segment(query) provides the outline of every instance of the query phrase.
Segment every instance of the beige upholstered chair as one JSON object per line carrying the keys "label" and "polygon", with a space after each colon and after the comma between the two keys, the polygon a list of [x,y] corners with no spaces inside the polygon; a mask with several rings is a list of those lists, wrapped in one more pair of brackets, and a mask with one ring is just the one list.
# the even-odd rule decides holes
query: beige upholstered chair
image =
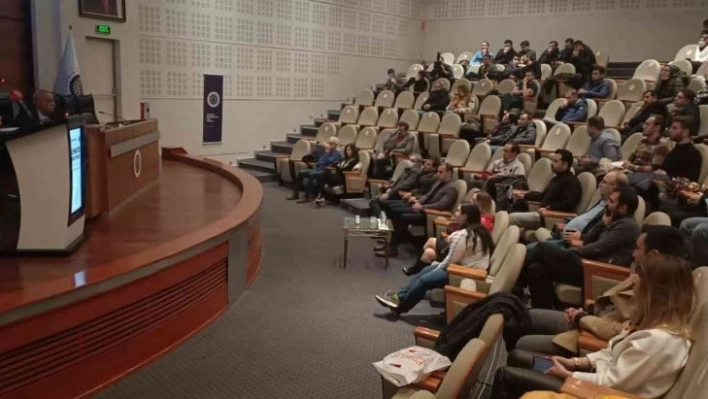
{"label": "beige upholstered chair", "polygon": [[701,153],[702,159],[701,170],[699,176],[698,182],[704,182],[708,176],[708,147],[704,144],[699,144],[695,145],[696,149]]}
{"label": "beige upholstered chair", "polygon": [[370,193],[372,197],[381,194],[385,191],[383,187],[391,182],[395,183],[403,174],[407,168],[413,167],[413,163],[409,160],[405,159],[407,160],[403,160],[397,164],[392,176],[389,181],[385,180],[375,179],[368,179],[368,183],[370,188]]}
{"label": "beige upholstered chair", "polygon": [[453,75],[454,79],[459,79],[463,77],[464,75],[464,68],[463,66],[458,64],[454,64],[453,66],[452,64]]}
{"label": "beige upholstered chair", "polygon": [[417,111],[409,109],[409,110],[404,111],[399,120],[399,122],[404,122],[408,123],[410,131],[417,131],[420,121],[420,117]]}
{"label": "beige upholstered chair", "polygon": [[661,69],[661,65],[658,61],[649,59],[642,62],[636,69],[632,78],[642,80],[651,88],[658,79],[660,74]]}
{"label": "beige upholstered chair", "polygon": [[497,92],[501,95],[506,94],[511,94],[516,87],[516,82],[512,79],[505,79],[498,83],[496,88]]}
{"label": "beige upholstered chair", "polygon": [[360,131],[354,144],[361,150],[369,150],[373,149],[377,141],[378,132],[372,127],[366,127]]}
{"label": "beige upholstered chair", "polygon": [[438,83],[449,92],[450,92],[451,84],[449,80],[445,78],[440,78],[433,82],[433,84]]}
{"label": "beige upholstered chair", "polygon": [[606,128],[612,127],[616,128],[621,127],[622,121],[624,120],[625,110],[625,104],[618,100],[612,100],[605,103],[598,115],[604,119]]}
{"label": "beige upholstered chair", "polygon": [[345,145],[351,144],[356,142],[359,133],[357,129],[352,125],[346,125],[341,128],[337,134],[337,138],[339,139],[342,150]]}
{"label": "beige upholstered chair", "polygon": [[[418,125],[417,132],[423,133],[427,136],[431,134],[436,134],[439,128],[440,124],[440,117],[437,112],[430,111],[423,114]],[[424,147],[428,144],[429,141],[426,136],[424,139],[425,141],[422,143]]]}
{"label": "beige upholstered chair", "polygon": [[653,212],[645,217],[642,223],[642,226],[651,225],[658,225],[671,226],[671,220],[668,214],[658,211],[657,212]]}
{"label": "beige upholstered chair", "polygon": [[314,140],[309,140],[318,143],[322,143],[328,141],[332,137],[336,136],[338,128],[336,124],[332,122],[324,122],[319,128]]}
{"label": "beige upholstered chair", "polygon": [[553,75],[556,76],[564,74],[568,74],[572,75],[576,73],[576,69],[574,65],[570,63],[563,63],[554,71]]}
{"label": "beige upholstered chair", "polygon": [[484,98],[478,110],[478,115],[480,118],[482,127],[484,132],[487,133],[493,129],[498,122],[501,108],[501,99],[495,95],[489,95]]}
{"label": "beige upholstered chair", "polygon": [[406,91],[402,91],[397,97],[394,104],[394,108],[401,109],[412,109],[415,102],[415,97],[412,92]]}
{"label": "beige upholstered chair", "polygon": [[435,156],[439,157],[446,154],[452,144],[459,136],[460,129],[462,124],[461,118],[458,114],[451,112],[447,112],[443,117],[437,131],[429,134],[425,134],[426,140],[425,147],[431,156]]}
{"label": "beige upholstered chair", "polygon": [[670,62],[669,65],[675,66],[678,68],[688,76],[691,76],[693,73],[693,67],[691,61],[684,59],[680,59],[682,60],[675,60]]}
{"label": "beige upholstered chair", "polygon": [[531,157],[528,153],[521,153],[516,157],[519,161],[524,167],[524,173],[527,178],[529,174],[533,164],[534,163]]}
{"label": "beige upholstered chair", "polygon": [[[690,323],[690,328],[694,338],[687,362],[678,378],[669,391],[664,395],[662,399],[684,399],[703,398],[708,390],[708,378],[704,378],[708,372],[708,313],[708,267],[701,267],[693,271],[696,287],[696,297]],[[574,396],[586,398],[607,395],[615,397],[623,397],[629,395],[613,390],[609,391],[606,387],[599,386],[571,378],[567,378],[560,391]]]}
{"label": "beige upholstered chair", "polygon": [[556,114],[565,100],[564,98],[557,98],[550,103],[547,109],[543,120],[554,124],[561,122],[554,118]]}
{"label": "beige upholstered chair", "polygon": [[528,175],[527,181],[530,191],[537,191],[542,192],[547,188],[550,181],[553,176],[551,165],[552,163],[550,159],[546,158],[543,158],[536,161],[532,167]]}
{"label": "beige upholstered chair", "polygon": [[455,61],[456,64],[460,64],[463,61],[467,61],[469,62],[473,56],[473,53],[468,51],[464,51],[460,53]]}
{"label": "beige upholstered chair", "polygon": [[292,152],[288,158],[281,158],[277,160],[277,169],[281,182],[292,183],[296,175],[300,168],[298,166],[303,163],[301,161],[303,157],[311,153],[311,142],[303,139],[298,141],[293,148]]}
{"label": "beige upholstered chair", "polygon": [[690,81],[687,87],[689,89],[696,93],[697,93],[702,90],[706,87],[707,83],[704,77],[700,76],[695,76],[691,77]]}
{"label": "beige upholstered chair", "polygon": [[[449,218],[452,217],[453,213],[448,211],[441,211],[427,209],[423,211],[426,215],[426,232],[430,235],[434,234],[435,230],[435,219],[439,217],[445,217]],[[457,198],[451,210],[456,210],[465,198],[468,192],[466,182],[462,180],[455,180],[453,184],[457,192]],[[426,234],[418,227],[411,227],[409,230],[412,236],[423,236]]]}
{"label": "beige upholstered chair", "polygon": [[584,172],[578,175],[582,190],[581,199],[574,210],[574,213],[551,211],[544,212],[544,219],[546,228],[550,230],[552,229],[554,224],[561,223],[567,218],[571,218],[586,212],[599,200],[600,194],[597,185],[597,180],[594,174],[588,172]]}
{"label": "beige upholstered chair", "polygon": [[700,112],[700,128],[698,134],[699,136],[708,135],[708,104],[704,104],[699,106]]}
{"label": "beige upholstered chair", "polygon": [[359,151],[361,167],[360,171],[352,171],[344,172],[345,181],[343,186],[334,186],[332,187],[326,186],[324,191],[336,196],[351,195],[362,194],[366,188],[367,180],[367,173],[371,159],[368,151]]}
{"label": "beige upholstered chair", "polygon": [[622,125],[624,125],[624,123],[628,123],[639,111],[644,104],[643,100],[638,102],[632,103],[631,103],[624,116],[622,121]]}
{"label": "beige upholstered chair", "polygon": [[623,160],[627,161],[634,152],[637,146],[642,140],[643,136],[641,132],[637,132],[629,136],[622,145],[621,150]]}
{"label": "beige upholstered chair", "polygon": [[587,153],[591,143],[591,139],[587,131],[587,125],[579,125],[571,135],[569,139],[565,148],[571,152],[574,157],[579,157]]}
{"label": "beige upholstered chair", "polygon": [[559,123],[552,127],[546,136],[542,146],[538,150],[542,156],[547,156],[559,149],[565,148],[571,135],[570,127],[567,124]]}
{"label": "beige upholstered chair", "polygon": [[384,90],[379,93],[377,97],[374,105],[377,107],[389,108],[392,107],[396,97],[392,91],[388,90]]}
{"label": "beige upholstered chair", "polygon": [[643,93],[647,90],[647,85],[645,81],[637,78],[633,78],[626,81],[622,84],[618,86],[617,100],[624,102],[625,104],[629,103],[630,105],[635,102],[642,101],[643,97]]}
{"label": "beige upholstered chair", "polygon": [[336,124],[338,126],[345,124],[356,124],[359,118],[359,106],[346,106],[341,110],[339,118]]}
{"label": "beige upholstered chair", "polygon": [[492,155],[491,152],[491,147],[485,143],[478,143],[472,150],[463,168],[462,168],[457,171],[453,172],[460,179],[466,180],[470,174],[479,174],[485,171],[490,161]]}
{"label": "beige upholstered chair", "polygon": [[604,131],[612,134],[614,141],[618,143],[621,143],[621,135],[619,131],[615,128],[610,128],[612,127],[604,129],[606,130]]}
{"label": "beige upholstered chair", "polygon": [[356,123],[356,127],[376,126],[378,121],[379,115],[378,109],[372,106],[364,108],[360,114]]}
{"label": "beige upholstered chair", "polygon": [[445,159],[445,163],[447,163],[455,167],[460,167],[464,165],[468,158],[470,154],[470,147],[469,143],[465,140],[455,140],[452,145]]}
{"label": "beige upholstered chair", "polygon": [[472,93],[473,94],[481,98],[487,96],[494,89],[494,85],[492,81],[488,79],[484,78],[477,81],[473,88]]}
{"label": "beige upholstered chair", "polygon": [[595,56],[596,64],[602,66],[606,68],[609,62],[609,55],[606,49],[600,49],[595,52]]}
{"label": "beige upholstered chair", "polygon": [[383,110],[379,117],[377,124],[377,128],[396,128],[399,120],[398,111],[394,108],[389,108]]}
{"label": "beige upholstered chair", "polygon": [[424,92],[419,94],[415,102],[413,109],[416,110],[420,110],[425,102],[426,102],[430,95],[429,92]]}
{"label": "beige upholstered chair", "polygon": [[449,52],[443,52],[441,55],[441,57],[444,63],[450,65],[454,64],[455,60],[455,56],[453,53]]}
{"label": "beige upholstered chair", "polygon": [[542,120],[538,119],[533,119],[532,121],[536,128],[536,137],[534,145],[523,144],[519,145],[522,150],[523,151],[530,156],[531,161],[535,163],[536,155],[536,149],[541,148],[547,134],[547,128],[545,124]]}
{"label": "beige upholstered chair", "polygon": [[451,95],[452,95],[456,94],[459,87],[461,86],[465,86],[469,89],[473,88],[472,87],[471,82],[467,79],[463,77],[456,79],[450,91]]}
{"label": "beige upholstered chair", "polygon": [[551,77],[553,72],[552,67],[548,64],[541,64],[541,75],[540,79],[542,82]]}
{"label": "beige upholstered chair", "polygon": [[396,133],[397,129],[385,129],[378,133],[376,141],[373,149],[369,152],[373,154],[374,150],[379,152],[383,151],[383,146],[385,142],[391,135]]}
{"label": "beige upholstered chair", "polygon": [[362,91],[355,97],[354,105],[359,106],[372,106],[374,103],[374,94],[372,90],[366,89]]}
{"label": "beige upholstered chair", "polygon": [[698,48],[698,44],[690,44],[683,46],[676,54],[674,60],[691,59],[692,59],[696,52]]}
{"label": "beige upholstered chair", "polygon": [[411,64],[407,70],[405,80],[407,81],[412,78],[416,77],[418,72],[424,69],[422,65],[418,64]]}

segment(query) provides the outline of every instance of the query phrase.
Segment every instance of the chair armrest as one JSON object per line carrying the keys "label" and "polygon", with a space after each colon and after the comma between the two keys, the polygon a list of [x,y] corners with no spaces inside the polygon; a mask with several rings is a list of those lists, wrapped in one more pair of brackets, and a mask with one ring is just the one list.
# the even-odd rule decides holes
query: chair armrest
{"label": "chair armrest", "polygon": [[431,329],[425,327],[417,326],[414,331],[414,337],[432,341],[436,341],[440,335],[440,331]]}
{"label": "chair armrest", "polygon": [[601,386],[585,381],[569,377],[565,381],[560,389],[561,393],[565,393],[581,399],[585,399],[596,398],[602,396],[616,396],[628,399],[641,399],[641,397],[603,386]]}
{"label": "chair armrest", "polygon": [[411,194],[411,192],[409,191],[400,191],[400,195],[402,196],[407,194]]}
{"label": "chair armrest", "polygon": [[537,151],[541,153],[552,153],[556,151],[556,149],[550,149],[538,148]]}
{"label": "chair armrest", "polygon": [[607,347],[608,342],[600,339],[588,332],[582,331],[578,339],[578,344],[579,348],[586,350],[589,352],[595,352],[603,349]]}
{"label": "chair armrest", "polygon": [[527,202],[529,206],[534,206],[538,208],[542,207],[541,206],[541,202],[539,201],[527,201]]}
{"label": "chair armrest", "polygon": [[435,216],[448,217],[448,218],[453,216],[451,212],[446,211],[442,211],[430,209],[423,209],[424,213],[427,215]]}
{"label": "chair armrest", "polygon": [[581,248],[583,245],[584,244],[582,240],[570,240],[570,246],[574,248]]}
{"label": "chair armrest", "polygon": [[445,294],[445,299],[446,315],[448,323],[457,315],[456,307],[455,303],[461,303],[465,306],[483,299],[487,296],[486,294],[474,291],[465,290],[449,285],[444,286]]}
{"label": "chair armrest", "polygon": [[343,175],[348,176],[358,176],[363,174],[361,172],[351,171],[342,171]]}
{"label": "chair armrest", "polygon": [[539,149],[534,145],[530,144],[518,144],[521,150],[528,150],[532,149],[535,150]]}
{"label": "chair armrest", "polygon": [[577,216],[578,215],[574,213],[564,212],[554,211],[550,210],[546,210],[543,214],[544,218],[554,219],[558,219],[573,218]]}
{"label": "chair armrest", "polygon": [[385,185],[389,183],[389,181],[388,180],[378,179],[368,179],[368,182],[371,184],[378,184]]}
{"label": "chair armrest", "polygon": [[480,281],[485,281],[487,274],[486,270],[467,267],[462,266],[454,264],[450,264],[447,269],[448,274],[456,275],[463,278],[468,278]]}
{"label": "chair armrest", "polygon": [[454,134],[450,133],[438,133],[438,135],[441,140],[444,139],[454,138],[455,136]]}
{"label": "chair armrest", "polygon": [[482,171],[469,168],[460,168],[459,171],[464,173],[483,174],[491,174],[490,172],[486,171]]}
{"label": "chair armrest", "polygon": [[431,375],[424,380],[420,382],[414,384],[415,387],[428,391],[432,393],[436,393],[442,383],[442,379],[438,378],[435,376]]}
{"label": "chair armrest", "polygon": [[628,278],[631,272],[629,267],[618,266],[600,262],[585,259],[581,259],[581,263],[583,267],[584,281],[583,291],[586,298],[584,299],[593,299],[593,277],[599,277],[620,282]]}
{"label": "chair armrest", "polygon": [[566,123],[569,125],[574,129],[576,126],[587,125],[587,122],[582,121],[571,121]]}
{"label": "chair armrest", "polygon": [[352,171],[344,171],[343,174],[345,178],[345,188],[347,193],[363,193],[366,187],[367,177],[365,173],[358,172]]}
{"label": "chair armrest", "polygon": [[433,223],[437,226],[445,227],[449,226],[452,222],[450,219],[442,217],[439,217],[434,219]]}

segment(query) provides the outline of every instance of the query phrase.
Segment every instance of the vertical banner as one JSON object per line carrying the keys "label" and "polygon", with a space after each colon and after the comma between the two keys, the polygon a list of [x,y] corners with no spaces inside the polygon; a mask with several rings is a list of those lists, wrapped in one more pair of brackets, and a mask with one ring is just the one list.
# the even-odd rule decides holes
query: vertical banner
{"label": "vertical banner", "polygon": [[204,86],[203,125],[203,144],[213,144],[222,142],[223,84],[223,75],[208,75],[204,74]]}

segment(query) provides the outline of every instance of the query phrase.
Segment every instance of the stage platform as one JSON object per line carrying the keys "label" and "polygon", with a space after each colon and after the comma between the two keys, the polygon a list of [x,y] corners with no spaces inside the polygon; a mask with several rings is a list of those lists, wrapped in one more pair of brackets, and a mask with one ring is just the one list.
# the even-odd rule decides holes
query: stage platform
{"label": "stage platform", "polygon": [[260,217],[263,186],[250,174],[224,164],[188,155],[182,149],[163,149],[160,179],[138,193],[109,214],[103,214],[87,225],[89,239],[70,257],[15,257],[0,259],[0,397],[42,397],[65,398],[88,396],[167,351],[216,318],[247,289],[257,276],[262,260],[262,243]]}

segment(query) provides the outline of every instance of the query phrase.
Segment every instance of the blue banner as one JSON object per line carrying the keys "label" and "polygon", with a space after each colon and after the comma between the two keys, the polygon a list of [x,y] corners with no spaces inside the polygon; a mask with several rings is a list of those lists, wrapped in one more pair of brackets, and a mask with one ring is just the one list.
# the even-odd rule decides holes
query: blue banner
{"label": "blue banner", "polygon": [[222,137],[223,89],[223,75],[208,75],[204,74],[204,91],[203,120],[203,143],[207,144],[212,143],[222,143]]}

